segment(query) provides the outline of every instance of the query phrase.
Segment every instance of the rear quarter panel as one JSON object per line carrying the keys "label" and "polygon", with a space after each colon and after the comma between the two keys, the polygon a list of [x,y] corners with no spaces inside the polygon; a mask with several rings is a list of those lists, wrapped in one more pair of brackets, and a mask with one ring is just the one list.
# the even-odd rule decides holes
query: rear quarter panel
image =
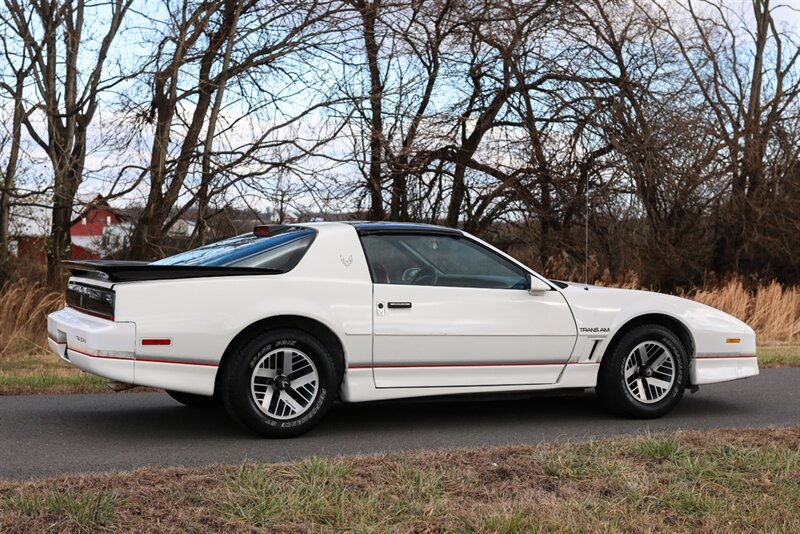
{"label": "rear quarter panel", "polygon": [[[234,337],[248,326],[260,320],[279,315],[299,315],[317,320],[330,328],[342,341],[347,355],[369,359],[371,355],[371,281],[366,262],[354,229],[348,225],[338,225],[318,234],[303,259],[291,272],[280,275],[239,276],[124,283],[115,285],[117,306],[116,313],[117,320],[135,322],[137,331],[136,354],[149,357],[217,364]],[[173,342],[168,346],[141,346],[142,338],[169,338]]]}

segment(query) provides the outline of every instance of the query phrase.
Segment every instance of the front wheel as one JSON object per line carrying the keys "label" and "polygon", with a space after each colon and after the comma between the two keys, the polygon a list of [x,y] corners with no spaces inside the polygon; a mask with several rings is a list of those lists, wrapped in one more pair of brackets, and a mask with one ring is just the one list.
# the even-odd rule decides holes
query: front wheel
{"label": "front wheel", "polygon": [[686,386],[688,362],[686,351],[677,336],[670,330],[660,325],[643,325],[626,334],[603,360],[598,377],[597,392],[605,407],[615,413],[626,417],[639,418],[654,418],[662,416],[672,410],[682,397]]}
{"label": "front wheel", "polygon": [[293,437],[308,431],[320,421],[332,404],[338,385],[337,373],[331,354],[318,340],[302,331],[291,329],[281,329],[258,335],[240,350],[231,355],[231,359],[224,368],[221,386],[222,398],[228,412],[239,424],[260,435],[267,437]]}

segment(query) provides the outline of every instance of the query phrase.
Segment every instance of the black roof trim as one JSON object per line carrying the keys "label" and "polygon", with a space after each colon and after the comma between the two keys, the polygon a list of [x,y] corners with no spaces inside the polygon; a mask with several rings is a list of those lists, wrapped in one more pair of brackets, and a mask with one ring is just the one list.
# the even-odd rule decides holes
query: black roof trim
{"label": "black roof trim", "polygon": [[417,235],[439,235],[459,238],[463,237],[463,232],[452,228],[420,223],[380,222],[348,222],[355,228],[359,235],[394,234]]}

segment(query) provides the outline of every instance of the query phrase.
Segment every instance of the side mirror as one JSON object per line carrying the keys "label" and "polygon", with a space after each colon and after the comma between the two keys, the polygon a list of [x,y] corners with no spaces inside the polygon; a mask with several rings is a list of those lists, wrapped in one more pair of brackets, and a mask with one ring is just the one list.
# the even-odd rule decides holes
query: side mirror
{"label": "side mirror", "polygon": [[540,279],[529,274],[528,276],[529,286],[529,294],[535,296],[539,296],[552,289],[550,286]]}

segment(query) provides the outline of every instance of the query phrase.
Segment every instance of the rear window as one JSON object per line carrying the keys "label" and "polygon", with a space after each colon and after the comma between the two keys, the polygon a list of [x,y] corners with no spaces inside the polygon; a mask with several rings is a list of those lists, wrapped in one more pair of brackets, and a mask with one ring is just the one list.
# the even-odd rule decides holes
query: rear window
{"label": "rear window", "polygon": [[259,237],[253,234],[244,234],[159,260],[151,264],[158,265],[213,266],[244,267],[270,269],[286,272],[295,267],[302,258],[316,235],[315,230],[299,227],[288,227],[268,237]]}

